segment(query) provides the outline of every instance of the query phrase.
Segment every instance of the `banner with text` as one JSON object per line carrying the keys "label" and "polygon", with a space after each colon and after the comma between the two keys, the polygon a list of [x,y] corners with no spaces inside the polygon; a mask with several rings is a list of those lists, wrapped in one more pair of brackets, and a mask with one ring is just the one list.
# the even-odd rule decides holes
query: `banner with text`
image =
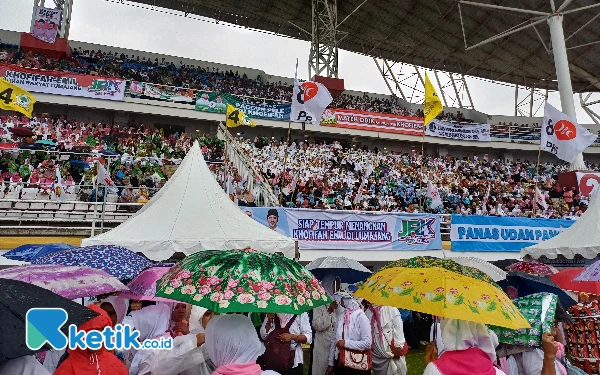
{"label": "banner with text", "polygon": [[370,131],[420,136],[423,136],[423,118],[409,117],[385,113],[378,113],[355,110],[335,108],[329,108],[325,110],[322,118],[321,125],[327,126],[354,129]]}
{"label": "banner with text", "polygon": [[585,197],[589,197],[592,192],[600,185],[600,173],[582,172],[576,172],[577,181],[580,194]]}
{"label": "banner with text", "polygon": [[481,252],[494,251],[520,252],[522,248],[534,245],[554,237],[572,225],[576,221],[551,219],[537,219],[510,217],[452,215],[451,234],[451,251],[477,251]]}
{"label": "banner with text", "polygon": [[35,13],[35,19],[32,26],[31,35],[35,38],[51,44],[55,43],[61,18],[61,10],[37,7]]}
{"label": "banner with text", "polygon": [[455,124],[434,119],[428,125],[426,129],[426,135],[429,136],[454,139],[458,140],[477,141],[485,141],[487,142],[491,141],[490,126],[489,124],[473,124],[465,125]]}
{"label": "banner with text", "polygon": [[290,119],[291,106],[289,103],[279,104],[266,102],[262,103],[249,103],[242,98],[231,94],[223,94],[216,92],[202,91],[198,91],[196,97],[196,110],[205,112],[220,113],[226,113],[226,104],[230,104],[239,109],[251,118],[260,118],[287,121]]}
{"label": "banner with text", "polygon": [[431,214],[361,213],[357,212],[301,209],[240,207],[245,213],[264,225],[284,235],[298,240],[300,250],[338,250],[342,249],[353,250],[438,250],[442,248],[442,243],[440,231],[440,219],[438,215]]}
{"label": "banner with text", "polygon": [[17,66],[0,64],[0,77],[4,78],[28,91],[33,92],[101,99],[116,100],[122,101],[124,98],[126,81],[119,79],[106,78],[102,77],[69,73],[57,71],[30,69]]}
{"label": "banner with text", "polygon": [[147,97],[158,99],[166,101],[178,102],[187,103],[194,103],[196,97],[195,90],[187,88],[159,85],[145,83],[143,87],[143,95]]}

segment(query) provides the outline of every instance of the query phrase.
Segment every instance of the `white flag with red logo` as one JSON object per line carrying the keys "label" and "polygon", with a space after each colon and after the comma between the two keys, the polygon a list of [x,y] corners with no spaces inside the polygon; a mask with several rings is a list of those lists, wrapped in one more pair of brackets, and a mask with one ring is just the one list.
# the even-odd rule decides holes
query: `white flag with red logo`
{"label": "white flag with red logo", "polygon": [[99,185],[101,184],[105,185],[110,188],[108,190],[111,192],[117,192],[118,190],[116,186],[112,180],[109,173],[106,170],[103,164],[99,162],[97,164],[97,182]]}
{"label": "white flag with red logo", "polygon": [[535,190],[536,198],[536,203],[537,205],[545,210],[549,209],[548,208],[548,206],[545,197],[546,199],[545,193],[544,193],[539,190],[537,186],[536,186]]}
{"label": "white flag with red logo", "polygon": [[579,154],[589,146],[596,140],[597,136],[591,133],[584,127],[548,103],[546,103],[544,117],[541,130],[541,149],[549,152],[561,159],[568,162],[572,162],[576,157]]}
{"label": "white flag with red logo", "polygon": [[439,192],[436,186],[430,181],[429,180],[428,184],[426,196],[431,199],[431,208],[435,208],[443,205]]}
{"label": "white flag with red logo", "polygon": [[301,83],[296,79],[295,79],[293,91],[291,113],[291,122],[309,122],[316,126],[320,125],[322,115],[326,108],[333,100],[331,95],[326,87],[320,83],[316,82],[308,81]]}

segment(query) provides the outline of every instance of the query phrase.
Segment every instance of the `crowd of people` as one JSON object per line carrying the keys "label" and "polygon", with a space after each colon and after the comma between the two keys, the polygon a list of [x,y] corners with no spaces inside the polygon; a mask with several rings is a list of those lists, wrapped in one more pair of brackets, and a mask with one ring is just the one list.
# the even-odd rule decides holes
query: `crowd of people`
{"label": "crowd of people", "polygon": [[[104,201],[109,193],[118,194],[120,203],[145,203],[166,183],[168,176],[167,166],[180,164],[195,139],[201,146],[205,157],[219,182],[224,183],[223,162],[223,141],[205,134],[191,136],[186,133],[172,133],[167,136],[163,130],[153,129],[143,124],[129,124],[125,127],[91,122],[83,123],[61,117],[35,116],[30,119],[19,116],[0,116],[0,144],[21,140],[21,142],[0,152],[0,193],[21,192],[23,188],[38,189],[38,193],[52,200],[55,185],[61,175],[66,193],[85,201]],[[104,188],[92,189],[97,183],[98,168],[97,159],[103,164],[115,187],[112,191]],[[30,129],[33,135],[25,139],[15,137],[10,130],[16,127]],[[236,186],[245,190],[244,181],[236,174]],[[37,141],[49,141],[51,144],[42,144]]]}
{"label": "crowd of people", "polygon": [[[559,185],[557,175],[566,170],[567,165],[563,163],[542,163],[537,174],[536,162],[525,160],[508,161],[499,159],[490,159],[485,155],[472,155],[462,158],[447,156],[422,155],[418,152],[398,153],[366,148],[344,147],[339,143],[293,141],[286,152],[285,142],[239,139],[236,145],[254,161],[255,166],[272,185],[277,195],[281,196],[283,205],[291,207],[324,209],[416,212],[457,213],[467,215],[489,215],[530,217],[534,216],[535,185],[540,191],[548,207],[536,207],[535,216],[550,218],[573,218],[582,214],[588,205],[586,198],[574,193],[576,187]],[[437,187],[444,203],[442,207],[431,208],[431,199],[425,195],[429,180]],[[588,165],[589,170],[599,170],[599,165]]]}

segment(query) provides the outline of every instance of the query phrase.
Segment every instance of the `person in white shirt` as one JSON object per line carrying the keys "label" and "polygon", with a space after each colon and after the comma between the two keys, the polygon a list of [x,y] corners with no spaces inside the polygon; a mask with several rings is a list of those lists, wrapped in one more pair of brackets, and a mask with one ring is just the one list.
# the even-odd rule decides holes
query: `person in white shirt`
{"label": "person in white shirt", "polygon": [[403,323],[398,309],[390,306],[370,306],[366,313],[371,322],[373,341],[373,373],[376,375],[405,375],[407,371],[404,348],[406,342],[403,331]]}
{"label": "person in white shirt", "polygon": [[[291,350],[295,352],[294,363],[292,369],[281,375],[302,375],[304,367],[304,357],[302,348],[302,344],[312,344],[312,331],[309,318],[306,312],[297,316],[289,328],[289,333],[283,334],[278,338],[284,342],[289,342]],[[290,314],[267,314],[259,333],[264,341],[267,337],[267,335],[275,329],[275,318],[278,317],[281,327],[287,326],[294,315]]]}
{"label": "person in white shirt", "polygon": [[51,373],[46,369],[40,363],[37,359],[32,356],[24,356],[22,357],[14,358],[0,364],[0,375],[50,375]]}
{"label": "person in white shirt", "polygon": [[[335,312],[337,308],[337,302],[333,301],[330,305],[323,305],[318,307],[313,310],[312,326],[315,331],[313,356],[312,361],[312,374],[317,375],[324,375],[327,369],[329,361],[329,352],[336,325],[336,319]],[[332,275],[326,275],[321,282],[323,287],[331,298],[336,293],[339,288],[340,283],[340,279]]]}
{"label": "person in white shirt", "polygon": [[329,364],[326,375],[371,375],[371,370],[360,371],[338,366],[340,349],[348,349],[360,351],[366,351],[370,350],[373,342],[370,323],[359,302],[350,295],[346,293],[339,293],[335,296],[340,300],[338,308],[341,311],[336,311],[337,323],[334,339],[330,347]]}

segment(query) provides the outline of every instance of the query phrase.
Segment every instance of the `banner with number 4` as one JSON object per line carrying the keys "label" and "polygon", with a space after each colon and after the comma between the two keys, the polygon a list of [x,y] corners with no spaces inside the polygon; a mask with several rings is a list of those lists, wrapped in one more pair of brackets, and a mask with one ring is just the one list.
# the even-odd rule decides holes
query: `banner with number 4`
{"label": "banner with number 4", "polygon": [[230,104],[227,104],[226,113],[226,127],[236,127],[242,125],[253,127],[257,125],[243,112]]}
{"label": "banner with number 4", "polygon": [[596,140],[597,136],[591,133],[584,127],[548,103],[546,103],[544,117],[541,130],[541,142],[540,146],[542,150],[547,151],[555,155],[564,161],[571,162],[584,150]]}

